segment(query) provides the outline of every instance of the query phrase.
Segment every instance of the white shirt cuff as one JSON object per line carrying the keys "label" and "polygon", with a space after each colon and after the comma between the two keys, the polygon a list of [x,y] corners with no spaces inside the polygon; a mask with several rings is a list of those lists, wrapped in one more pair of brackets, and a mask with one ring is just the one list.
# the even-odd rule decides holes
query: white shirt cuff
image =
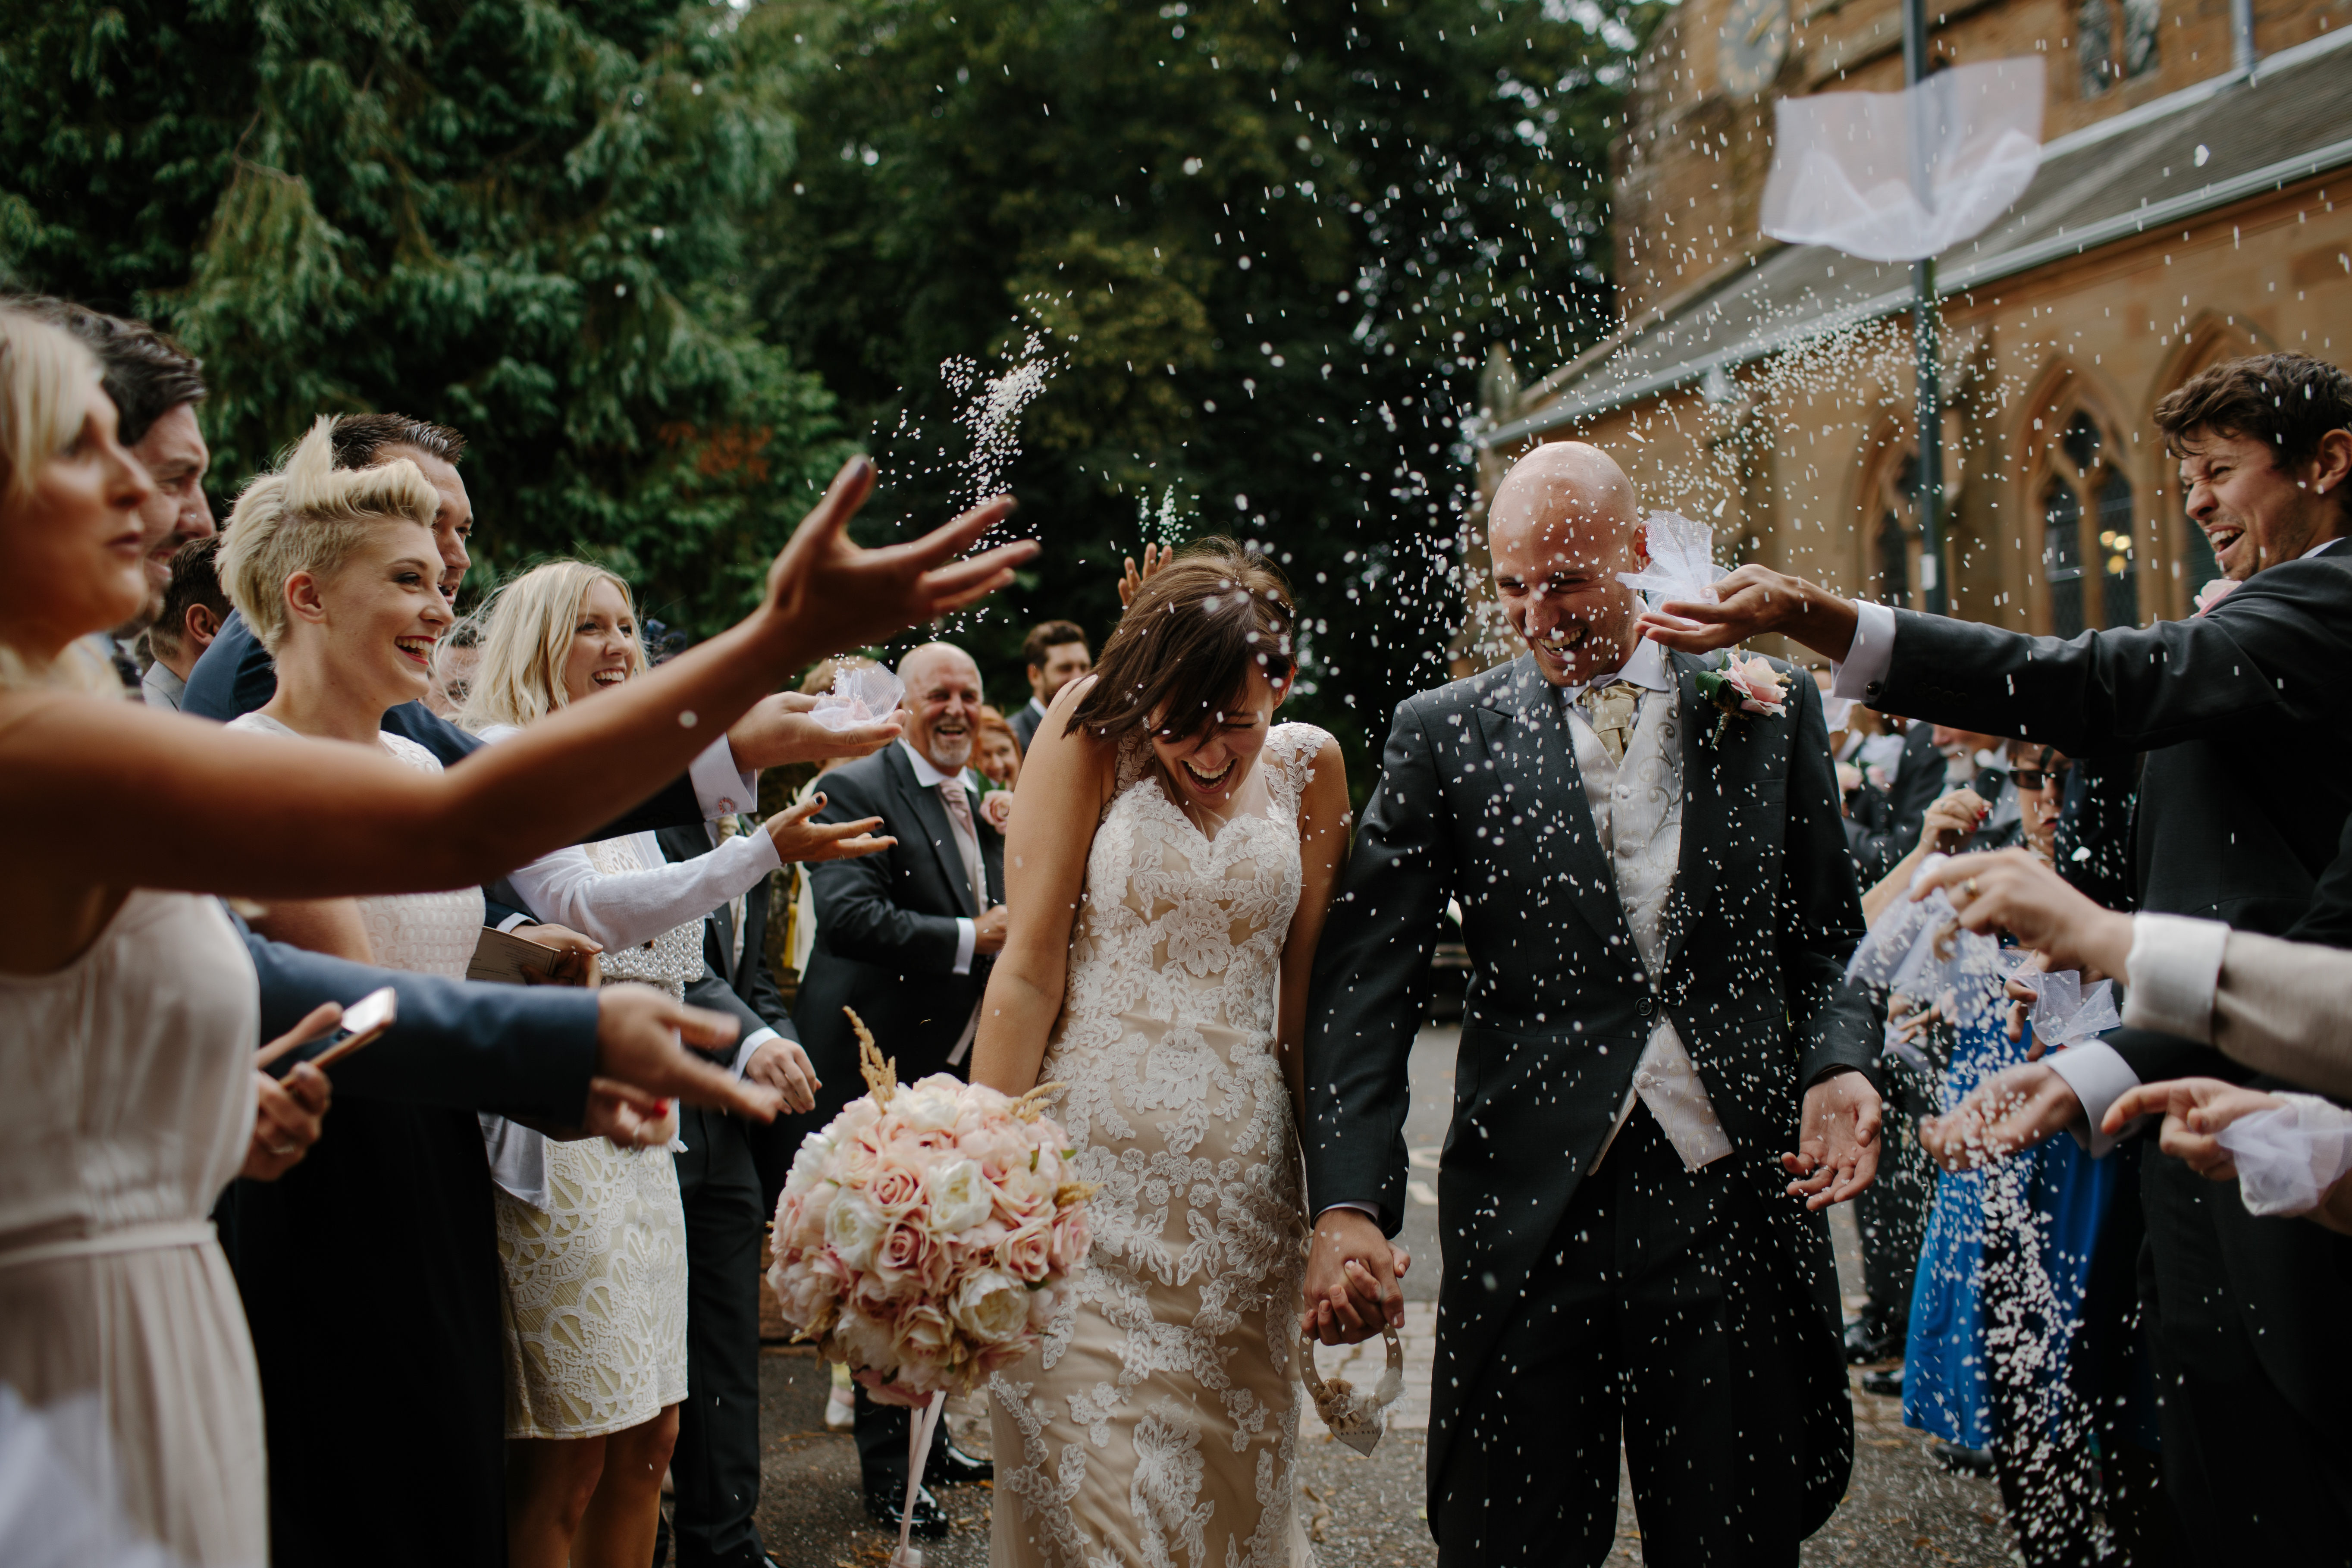
{"label": "white shirt cuff", "polygon": [[1360,1213],[1373,1219],[1377,1225],[1380,1218],[1379,1212],[1373,1205],[1357,1202],[1342,1202],[1330,1205],[1318,1211],[1316,1216],[1318,1220],[1322,1215],[1337,1211],[1351,1211]]}
{"label": "white shirt cuff", "polygon": [[2224,922],[2158,913],[2141,913],[2134,916],[2134,937],[2127,965],[2127,987],[2123,1016],[2125,1024],[2210,1044],[2212,1016],[2230,929]]}
{"label": "white shirt cuff", "polygon": [[2107,1110],[2121,1096],[2140,1083],[2136,1074],[2117,1051],[2103,1041],[2093,1040],[2057,1052],[2048,1059],[2053,1071],[2074,1089],[2084,1110],[2084,1122],[2068,1130],[2093,1158],[2103,1157],[2117,1141],[2101,1129]]}
{"label": "white shirt cuff", "polygon": [[957,917],[958,944],[956,958],[950,973],[960,975],[970,974],[976,948],[976,925],[971,918]]}
{"label": "white shirt cuff", "polygon": [[518,912],[509,915],[497,925],[495,929],[505,933],[512,933],[521,926],[539,923],[529,913]]}
{"label": "white shirt cuff", "polygon": [[757,774],[740,772],[726,737],[722,735],[698,755],[688,771],[707,820],[753,809],[757,802]]}
{"label": "white shirt cuff", "polygon": [[739,1080],[746,1072],[750,1062],[760,1047],[768,1042],[781,1037],[773,1028],[763,1027],[751,1033],[740,1041],[730,1069]]}
{"label": "white shirt cuff", "polygon": [[1873,688],[1882,685],[1890,668],[1896,622],[1892,607],[1869,602],[1856,602],[1857,624],[1846,661],[1833,665],[1831,697],[1869,701]]}

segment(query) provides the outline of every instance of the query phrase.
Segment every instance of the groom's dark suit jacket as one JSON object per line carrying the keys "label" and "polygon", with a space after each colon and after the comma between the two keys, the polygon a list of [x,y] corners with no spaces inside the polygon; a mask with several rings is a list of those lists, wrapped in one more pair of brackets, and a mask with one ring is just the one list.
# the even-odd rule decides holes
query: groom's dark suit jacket
{"label": "groom's dark suit jacket", "polygon": [[1782,1196],[1778,1156],[1795,1147],[1801,1089],[1830,1069],[1871,1064],[1879,1044],[1867,1000],[1841,979],[1863,925],[1818,692],[1802,671],[1793,672],[1787,716],[1717,719],[1696,690],[1703,659],[1670,655],[1685,715],[1683,829],[1661,973],[1645,973],[1594,826],[1559,695],[1527,658],[1402,703],[1344,879],[1318,948],[1309,1009],[1306,1161],[1312,1204],[1372,1203],[1393,1235],[1404,1205],[1408,1054],[1422,1016],[1433,945],[1449,898],[1458,900],[1472,965],[1438,1194],[1446,1261],[1431,1426],[1430,1477],[1441,1477],[1459,1405],[1611,1129],[1661,1007],[1675,1023],[1745,1176],[1772,1194],[1779,1231],[1755,1260],[1786,1286],[1807,1373],[1808,1408],[1790,1424],[1807,1447],[1808,1531],[1836,1506],[1851,1464],[1851,1408],[1836,1341],[1839,1314],[1826,1220]]}

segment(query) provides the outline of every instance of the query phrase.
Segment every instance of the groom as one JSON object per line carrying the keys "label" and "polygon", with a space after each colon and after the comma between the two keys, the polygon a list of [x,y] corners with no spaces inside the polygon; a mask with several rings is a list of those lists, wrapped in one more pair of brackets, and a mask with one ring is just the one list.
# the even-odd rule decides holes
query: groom
{"label": "groom", "polygon": [[1402,1217],[1407,1065],[1441,912],[1457,900],[1473,963],[1438,1189],[1444,1266],[1429,1447],[1428,1515],[1444,1567],[1601,1562],[1613,1543],[1621,1439],[1630,1467],[1649,1564],[1790,1564],[1844,1492],[1853,1437],[1825,1206],[1858,1194],[1876,1169],[1879,1097],[1862,1070],[1877,1051],[1869,1004],[1840,979],[1863,925],[1815,684],[1780,666],[1782,713],[1726,713],[1701,696],[1702,661],[1635,638],[1639,600],[1617,577],[1646,560],[1631,481],[1595,447],[1540,446],[1512,470],[1492,501],[1488,536],[1497,597],[1528,656],[1402,703],[1353,853],[1317,953],[1306,1057],[1308,1181],[1318,1216],[1307,1284],[1307,1318],[1328,1342],[1363,1338],[1400,1311],[1388,1242]]}

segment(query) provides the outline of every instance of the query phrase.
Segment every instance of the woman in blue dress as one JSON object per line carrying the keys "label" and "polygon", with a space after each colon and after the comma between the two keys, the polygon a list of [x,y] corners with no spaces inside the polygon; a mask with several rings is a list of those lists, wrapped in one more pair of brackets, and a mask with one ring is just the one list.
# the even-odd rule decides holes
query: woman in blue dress
{"label": "woman in blue dress", "polygon": [[[2022,1554],[2029,1563],[2073,1564],[2100,1562],[2106,1553],[2092,1404],[2077,1394],[2077,1332],[2101,1225],[2115,1188],[2116,1161],[2094,1161],[2069,1137],[1976,1169],[1940,1173],[1915,1279],[1903,1381],[1905,1420],[1958,1449],[1989,1450]],[[1940,1108],[1948,1112],[1989,1076],[2039,1053],[2021,1030],[2012,1037],[2006,1005],[1996,991],[1915,1030],[1915,1037],[1938,1029],[1950,1048],[1941,1074]],[[2011,747],[2021,819],[1974,837],[1969,850],[2018,845],[2053,860],[2067,764],[2048,747],[2020,741]]]}

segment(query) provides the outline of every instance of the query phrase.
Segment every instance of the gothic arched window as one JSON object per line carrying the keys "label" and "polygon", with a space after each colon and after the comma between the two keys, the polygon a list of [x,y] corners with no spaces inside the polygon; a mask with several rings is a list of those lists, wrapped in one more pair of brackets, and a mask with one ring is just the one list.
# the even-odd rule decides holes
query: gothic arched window
{"label": "gothic arched window", "polygon": [[2103,621],[2107,627],[2126,627],[2139,624],[2137,589],[2133,490],[2128,478],[2119,469],[2111,468],[2096,491],[2099,552],[2105,566],[2101,586]]}
{"label": "gothic arched window", "polygon": [[2088,627],[2129,627],[2139,624],[2138,557],[2136,489],[2118,463],[2119,453],[2102,425],[2088,411],[2077,408],[2046,447],[2038,500],[2042,522],[2042,578],[2046,584],[2050,633],[2067,638]]}
{"label": "gothic arched window", "polygon": [[2044,547],[2043,567],[2049,593],[2052,636],[2068,639],[2086,628],[2080,544],[2082,508],[2074,489],[2061,478],[2053,477],[2043,495]]}

